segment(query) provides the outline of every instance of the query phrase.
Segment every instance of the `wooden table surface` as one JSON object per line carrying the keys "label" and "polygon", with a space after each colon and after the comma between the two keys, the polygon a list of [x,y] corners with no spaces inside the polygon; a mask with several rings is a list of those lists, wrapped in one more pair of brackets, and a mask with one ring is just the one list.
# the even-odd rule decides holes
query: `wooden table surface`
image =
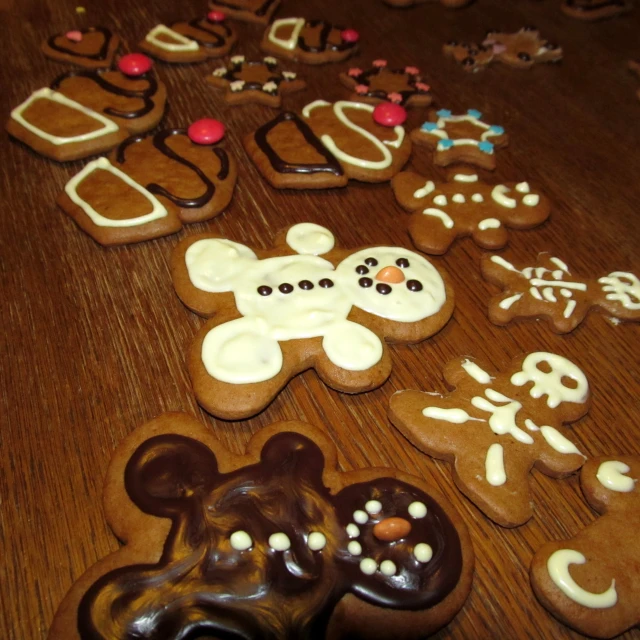
{"label": "wooden table surface", "polygon": [[[433,259],[451,276],[456,296],[455,316],[441,333],[417,346],[392,346],[393,373],[381,389],[361,395],[347,396],[327,388],[312,371],[296,377],[264,412],[251,420],[230,423],[212,418],[195,403],[185,362],[189,346],[203,320],[185,308],[174,293],[169,272],[170,253],[182,236],[207,231],[266,248],[279,229],[306,220],[328,226],[346,248],[378,243],[411,246],[406,227],[408,216],[396,203],[389,185],[352,183],[345,189],[302,192],[275,191],[263,181],[241,147],[241,138],[277,113],[261,106],[229,107],[203,79],[219,62],[188,66],[156,65],[157,73],[169,88],[169,108],[162,124],[180,127],[206,115],[224,120],[228,130],[224,147],[239,160],[238,186],[230,208],[213,221],[188,227],[175,236],[122,248],[102,249],[55,206],[55,198],[84,162],[57,165],[4,136],[0,149],[2,212],[0,219],[2,320],[0,423],[0,636],[5,639],[44,638],[60,599],[85,569],[119,546],[104,520],[101,502],[103,478],[114,446],[137,426],[166,411],[182,410],[198,417],[234,452],[240,452],[253,433],[278,419],[301,419],[324,427],[337,444],[343,469],[389,464],[424,477],[444,493],[469,525],[476,552],[475,584],[465,607],[438,638],[578,638],[537,603],[529,585],[528,568],[534,551],[548,540],[570,537],[597,518],[582,498],[577,476],[555,481],[534,471],[531,480],[535,511],[528,524],[509,531],[493,524],[453,486],[449,466],[420,454],[387,422],[388,399],[397,389],[445,390],[440,372],[447,359],[462,355],[480,357],[500,370],[521,352],[552,351],[570,358],[587,373],[594,399],[589,414],[572,427],[573,440],[586,455],[640,453],[640,373],[638,324],[614,324],[602,314],[593,314],[573,333],[559,337],[544,323],[529,322],[500,328],[487,321],[487,299],[497,290],[481,279],[478,265],[483,252],[469,239],[459,240],[445,256]],[[376,0],[285,0],[276,16],[322,17],[360,30],[362,52],[350,62],[316,67],[288,64],[308,78],[308,89],[285,99],[286,107],[298,109],[316,98],[335,100],[348,94],[336,79],[339,71],[383,57],[393,66],[419,65],[431,85],[437,104],[455,112],[475,107],[508,130],[512,144],[499,155],[495,180],[528,180],[541,186],[553,201],[552,218],[538,230],[513,233],[503,257],[522,264],[547,249],[567,261],[575,272],[595,276],[622,269],[640,274],[640,186],[640,103],[635,96],[639,81],[626,70],[627,59],[640,56],[640,7],[626,17],[595,24],[579,23],[561,14],[558,0],[480,0],[462,11],[447,11],[437,2],[397,11]],[[34,90],[47,85],[68,66],[45,59],[38,47],[47,35],[80,26],[104,25],[120,33],[132,50],[150,27],[205,13],[205,1],[115,0],[88,2],[85,16],[76,16],[77,0],[4,0],[0,17],[0,98],[3,118]],[[521,71],[499,66],[469,75],[440,54],[444,41],[481,39],[489,27],[510,31],[532,24],[565,49],[564,62]],[[240,40],[233,52],[257,55],[262,27],[239,24]],[[414,148],[409,166],[429,177],[443,177],[425,148]],[[416,128],[427,116],[423,109],[411,112],[406,128]]]}

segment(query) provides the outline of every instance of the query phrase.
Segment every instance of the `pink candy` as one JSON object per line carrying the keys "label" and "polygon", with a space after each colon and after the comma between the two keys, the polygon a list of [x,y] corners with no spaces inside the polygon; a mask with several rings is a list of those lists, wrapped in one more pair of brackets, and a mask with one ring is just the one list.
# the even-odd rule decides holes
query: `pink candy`
{"label": "pink candy", "polygon": [[401,94],[396,92],[391,92],[393,93],[389,93],[387,97],[390,102],[399,104],[400,103],[401,103],[403,98]]}
{"label": "pink candy", "polygon": [[367,86],[363,84],[360,84],[355,87],[355,92],[362,95],[368,93],[369,90]]}
{"label": "pink candy", "polygon": [[152,66],[152,62],[150,58],[143,54],[137,53],[123,55],[118,62],[118,69],[124,74],[131,77],[134,77],[142,75],[150,70]]}
{"label": "pink candy", "polygon": [[356,43],[360,39],[360,35],[356,30],[352,29],[346,29],[341,32],[341,37],[345,42],[352,43]]}
{"label": "pink candy", "polygon": [[426,92],[430,90],[430,85],[427,84],[422,82],[415,82],[415,87],[417,90]]}
{"label": "pink candy", "polygon": [[67,39],[73,42],[81,42],[83,38],[83,34],[78,30],[71,30],[66,33],[65,36]]}
{"label": "pink candy", "polygon": [[377,68],[383,68],[387,66],[387,61],[382,59],[378,59],[373,61],[373,66]]}
{"label": "pink candy", "polygon": [[209,21],[218,23],[224,21],[226,17],[224,13],[220,11],[212,11],[207,14],[207,17]]}
{"label": "pink candy", "polygon": [[376,123],[388,127],[392,127],[403,124],[407,117],[407,112],[402,106],[388,102],[377,104],[373,112],[373,118]]}
{"label": "pink candy", "polygon": [[414,66],[409,66],[405,67],[405,73],[409,74],[410,75],[417,75],[420,73],[419,68],[418,68]]}
{"label": "pink candy", "polygon": [[351,77],[356,77],[362,74],[362,70],[358,68],[352,68],[348,70],[348,76]]}
{"label": "pink candy", "polygon": [[189,127],[187,133],[192,142],[202,145],[214,144],[220,141],[223,137],[225,133],[225,127],[223,123],[215,119],[205,118],[192,123]]}

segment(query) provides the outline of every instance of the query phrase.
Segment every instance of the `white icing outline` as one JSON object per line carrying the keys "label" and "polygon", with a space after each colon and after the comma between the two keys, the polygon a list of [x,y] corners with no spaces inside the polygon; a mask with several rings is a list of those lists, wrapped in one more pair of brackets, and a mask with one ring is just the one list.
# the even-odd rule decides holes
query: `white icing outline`
{"label": "white icing outline", "polygon": [[[286,50],[291,51],[296,47],[301,30],[304,28],[306,21],[304,18],[297,18],[286,18],[275,20],[269,30],[267,36],[269,41],[278,46]],[[278,29],[282,26],[286,26],[289,25],[294,25],[293,31],[288,39],[279,38],[275,34]]]}
{"label": "white icing outline", "polygon": [[[177,32],[163,24],[159,24],[145,35],[145,41],[160,49],[170,52],[183,52],[198,51],[200,47],[195,40]],[[169,43],[158,39],[157,35],[165,35],[174,39],[178,43]]]}

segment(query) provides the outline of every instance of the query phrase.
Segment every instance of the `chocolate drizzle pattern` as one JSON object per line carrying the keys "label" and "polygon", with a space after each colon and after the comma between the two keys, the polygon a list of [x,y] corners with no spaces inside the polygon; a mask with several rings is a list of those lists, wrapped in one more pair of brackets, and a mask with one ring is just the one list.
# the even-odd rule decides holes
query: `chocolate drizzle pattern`
{"label": "chocolate drizzle pattern", "polygon": [[408,88],[395,90],[394,92],[402,96],[401,105],[406,104],[411,97],[415,95],[428,95],[429,90],[419,88],[416,83],[421,84],[421,79],[419,75],[407,73],[405,69],[388,69],[385,67],[374,67],[364,71],[356,76],[349,76],[359,85],[367,86],[368,91],[362,95],[363,97],[376,98],[382,100],[389,100],[389,92],[379,89],[370,89],[371,80],[382,72],[405,77]]}
{"label": "chocolate drizzle pattern", "polygon": [[277,71],[277,64],[261,61],[250,61],[248,62],[243,60],[242,62],[234,62],[232,61],[227,71],[222,78],[230,82],[238,80],[242,80],[239,76],[245,67],[250,66],[265,66],[271,74],[266,79],[264,83],[258,82],[243,81],[242,91],[247,91],[251,90],[264,91],[264,84],[271,82],[275,83],[276,87],[280,85],[283,80],[283,76]]}
{"label": "chocolate drizzle pattern", "polygon": [[[342,27],[337,27],[323,20],[314,20],[305,22],[305,26],[298,38],[297,46],[304,51],[314,53],[321,53],[328,50],[333,51],[343,51],[354,48],[357,43],[345,41],[343,38],[340,44],[333,43],[329,43],[328,39],[331,33],[334,29],[342,31]],[[319,37],[319,44],[315,46],[308,44],[303,34],[305,29],[314,29],[321,25]]]}
{"label": "chocolate drizzle pattern", "polygon": [[137,77],[131,81],[143,80],[147,82],[147,87],[143,89],[126,89],[110,82],[102,76],[109,70],[101,69],[94,70],[73,70],[59,76],[51,83],[51,89],[58,90],[64,80],[74,77],[84,77],[96,83],[101,89],[118,96],[141,100],[143,104],[142,108],[129,111],[123,111],[110,107],[103,108],[104,114],[125,119],[139,118],[151,112],[155,106],[152,97],[158,92],[158,83],[154,76],[148,73]]}
{"label": "chocolate drizzle pattern", "polygon": [[[292,173],[307,174],[325,172],[340,176],[344,173],[336,158],[326,149],[308,125],[292,112],[284,112],[274,119],[261,127],[255,133],[254,138],[257,145],[266,156],[275,171],[285,174]],[[319,154],[325,158],[326,164],[311,163],[293,164],[288,162],[278,155],[268,141],[267,137],[271,130],[283,122],[292,122],[303,136],[306,142]]]}
{"label": "chocolate drizzle pattern", "polygon": [[[214,0],[211,4],[218,6],[223,7],[237,11],[250,11],[248,7],[243,5],[223,0]],[[269,10],[275,1],[276,0],[265,0],[265,2],[257,8],[251,12],[258,16],[264,16]]]}
{"label": "chocolate drizzle pattern", "polygon": [[[194,30],[199,31],[204,33],[208,36],[214,38],[214,41],[200,39],[190,34],[186,37],[196,42],[201,46],[207,48],[213,48],[225,46],[227,40],[232,34],[232,30],[223,22],[215,22],[206,18],[202,19],[196,18],[186,23]],[[224,30],[224,36],[211,29],[207,28],[207,24],[218,26]]]}
{"label": "chocolate drizzle pattern", "polygon": [[[324,456],[319,447],[307,437],[293,432],[280,432],[265,442],[259,463],[224,474],[219,473],[215,454],[199,441],[176,434],[159,435],[146,440],[132,455],[125,469],[125,488],[132,501],[145,513],[173,521],[158,563],[123,567],[102,575],[86,592],[78,608],[78,630],[82,640],[196,638],[212,635],[227,639],[304,639],[323,638],[335,604],[349,591],[375,605],[397,609],[426,609],[443,600],[457,583],[462,571],[462,551],[457,531],[441,507],[422,490],[387,476],[348,486],[333,496],[323,482]],[[372,558],[391,558],[398,568],[395,576],[378,572],[370,576],[359,569],[359,558],[348,552],[349,536],[345,528],[354,512],[372,500],[380,501],[381,513],[370,517],[371,523],[360,524],[363,553]],[[374,520],[393,515],[407,517],[408,505],[417,500],[426,505],[426,516],[413,521],[410,533],[400,540],[383,542],[372,535]],[[417,540],[433,546],[433,558],[427,562],[418,562],[410,552]],[[230,540],[235,531],[248,537],[250,544],[239,549]],[[290,543],[287,549],[273,548],[272,535],[285,535]],[[309,541],[311,532],[322,534],[327,542],[319,549]]]}
{"label": "chocolate drizzle pattern", "polygon": [[93,54],[87,53],[78,53],[78,51],[70,48],[58,45],[55,40],[63,34],[57,34],[48,38],[48,46],[54,50],[67,55],[99,61],[106,60],[113,35],[111,31],[103,27],[89,27],[79,31],[84,35],[88,33],[97,32],[101,33],[104,37],[104,41],[98,52]]}

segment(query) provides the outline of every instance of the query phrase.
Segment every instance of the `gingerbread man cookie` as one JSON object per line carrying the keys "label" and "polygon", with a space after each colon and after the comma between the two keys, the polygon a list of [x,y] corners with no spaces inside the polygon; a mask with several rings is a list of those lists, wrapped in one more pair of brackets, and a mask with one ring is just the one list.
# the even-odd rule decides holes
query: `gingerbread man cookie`
{"label": "gingerbread man cookie", "polygon": [[277,238],[274,250],[255,251],[244,245],[206,233],[183,240],[174,251],[172,270],[174,285],[180,298],[189,308],[204,316],[215,316],[204,325],[194,341],[189,358],[189,367],[197,399],[208,412],[225,419],[242,419],[256,414],[269,404],[293,376],[313,367],[324,382],[337,390],[354,394],[381,386],[391,372],[391,361],[385,342],[417,343],[436,333],[448,322],[453,310],[453,291],[445,278],[424,256],[400,247],[373,247],[350,251],[337,249],[332,232],[313,223],[296,224]]}
{"label": "gingerbread man cookie", "polygon": [[470,108],[465,115],[452,115],[451,110],[441,109],[430,114],[430,120],[411,133],[411,139],[415,144],[429,147],[434,149],[434,163],[439,166],[446,166],[460,162],[465,162],[489,170],[494,170],[496,166],[495,150],[507,146],[508,138],[502,126],[485,123],[482,119],[482,112]]}
{"label": "gingerbread man cookie", "polygon": [[486,37],[482,44],[460,44],[454,41],[444,45],[443,50],[444,54],[451,57],[468,71],[476,71],[487,66],[493,62],[501,62],[515,68],[528,69],[538,63],[559,62],[562,58],[563,53],[560,47],[543,38],[535,27],[525,27],[514,33],[506,33],[494,31],[488,32]]}
{"label": "gingerbread man cookie", "polygon": [[[640,61],[636,60],[630,60],[628,63],[628,67],[630,71],[634,73],[640,78]],[[638,89],[637,94],[637,95],[640,100],[640,89]]]}
{"label": "gingerbread man cookie", "polygon": [[628,12],[633,9],[633,4],[632,0],[563,0],[561,4],[562,11],[567,15],[574,18],[586,21],[595,21],[614,17]]}
{"label": "gingerbread man cookie", "polygon": [[156,126],[164,114],[166,91],[164,84],[158,81],[151,71],[152,61],[142,54],[128,54],[119,60],[118,69],[108,70],[99,69],[71,71],[56,78],[50,87],[38,90],[12,111],[6,129],[11,135],[41,154],[58,161],[74,160],[112,149],[130,135],[142,133]]}
{"label": "gingerbread man cookie", "polygon": [[491,185],[480,181],[476,173],[452,172],[452,179],[443,183],[437,183],[413,172],[401,172],[392,179],[392,187],[397,200],[402,207],[412,212],[409,227],[409,232],[414,243],[421,251],[434,255],[444,254],[456,238],[470,235],[479,246],[493,250],[504,247],[508,240],[507,227],[520,230],[534,228],[546,220],[550,212],[550,201],[526,182]]}
{"label": "gingerbread man cookie", "polygon": [[409,7],[427,2],[434,2],[438,1],[445,7],[453,9],[465,7],[474,0],[384,0],[385,3],[390,6],[396,8],[402,8]]}
{"label": "gingerbread man cookie", "polygon": [[554,353],[536,352],[516,359],[506,373],[493,372],[470,357],[449,361],[444,371],[445,382],[454,391],[447,395],[408,390],[395,393],[391,398],[389,414],[392,423],[419,449],[430,456],[453,463],[453,477],[457,487],[491,519],[503,527],[514,527],[524,524],[533,515],[528,480],[532,466],[552,477],[561,478],[579,470],[586,458],[564,434],[562,424],[576,421],[588,411],[589,385],[583,372],[568,359]]}
{"label": "gingerbread man cookie", "polygon": [[317,189],[345,186],[349,179],[371,182],[389,181],[408,161],[412,145],[401,125],[407,113],[400,105],[384,103],[377,106],[349,101],[339,101],[333,104],[323,100],[317,100],[304,107],[301,118],[294,113],[284,112],[245,138],[245,148],[261,173],[274,188]]}
{"label": "gingerbread man cookie", "polygon": [[640,467],[640,455],[613,456],[590,459],[581,470],[581,487],[586,500],[602,516],[569,540],[549,542],[536,552],[530,570],[531,581],[535,594],[546,609],[563,622],[583,634],[598,638],[612,638],[633,627],[640,625],[640,588],[638,584],[638,567],[640,563]]}
{"label": "gingerbread man cookie", "polygon": [[41,49],[46,56],[57,61],[67,62],[88,68],[110,68],[120,44],[120,38],[105,27],[90,27],[88,28],[70,30],[63,34],[57,34],[50,37],[42,43]]}
{"label": "gingerbread man cookie", "polygon": [[266,53],[278,57],[309,64],[321,64],[342,61],[355,54],[358,46],[359,36],[358,31],[335,26],[323,20],[313,20],[309,21],[304,18],[285,18],[274,21],[266,30],[261,43],[261,47]]}
{"label": "gingerbread man cookie", "polygon": [[143,51],[165,62],[174,63],[187,63],[198,62],[225,55],[230,51],[237,39],[236,31],[227,25],[225,14],[217,11],[211,11],[203,18],[175,23],[170,27],[160,24],[153,28],[138,45]]}
{"label": "gingerbread man cookie", "polygon": [[227,13],[230,17],[237,20],[261,24],[268,24],[273,14],[280,4],[280,0],[209,0],[209,6],[211,10]]}
{"label": "gingerbread man cookie", "polygon": [[294,72],[280,69],[278,62],[274,57],[268,56],[259,61],[247,61],[244,55],[232,56],[228,66],[221,66],[214,70],[207,78],[207,82],[218,88],[226,89],[225,100],[232,105],[255,103],[276,108],[281,107],[283,95],[305,89],[307,83]]}
{"label": "gingerbread man cookie", "polygon": [[425,107],[430,105],[432,101],[429,85],[423,82],[418,68],[414,66],[408,66],[397,69],[389,69],[387,60],[374,60],[370,69],[364,70],[354,67],[340,74],[339,78],[343,85],[355,92],[351,95],[352,100],[376,104],[382,101],[388,101],[408,107]]}
{"label": "gingerbread man cookie", "polygon": [[552,329],[558,333],[567,333],[574,329],[583,321],[590,309],[595,308],[617,319],[631,321],[640,321],[640,280],[634,273],[615,271],[596,279],[576,277],[564,261],[547,253],[540,253],[535,265],[518,268],[500,256],[485,256],[482,262],[482,271],[484,278],[503,289],[503,293],[489,301],[489,317],[494,324],[505,325],[514,319],[527,318],[544,318],[550,321]]}
{"label": "gingerbread man cookie", "polygon": [[442,496],[418,478],[395,469],[364,469],[345,473],[338,470],[336,447],[320,430],[302,422],[277,422],[255,434],[243,455],[234,455],[225,449],[208,428],[186,414],[164,414],[134,431],[117,449],[106,474],[104,497],[106,519],[123,546],[95,564],[74,584],[57,611],[48,638],[54,640],[139,637],[142,629],[145,638],[228,638],[259,639],[294,638],[302,640],[358,637],[417,640],[447,624],[464,604],[471,587],[474,558],[469,534],[460,516]]}
{"label": "gingerbread man cookie", "polygon": [[221,213],[228,205],[233,194],[237,174],[236,163],[225,150],[215,145],[222,137],[225,130],[221,122],[206,119],[194,123],[187,129],[167,129],[148,136],[131,137],[121,144],[109,159],[100,158],[89,163],[65,186],[65,190],[58,199],[59,206],[72,217],[77,224],[96,241],[104,245],[118,245],[155,238],[177,232],[183,224],[204,221]]}

